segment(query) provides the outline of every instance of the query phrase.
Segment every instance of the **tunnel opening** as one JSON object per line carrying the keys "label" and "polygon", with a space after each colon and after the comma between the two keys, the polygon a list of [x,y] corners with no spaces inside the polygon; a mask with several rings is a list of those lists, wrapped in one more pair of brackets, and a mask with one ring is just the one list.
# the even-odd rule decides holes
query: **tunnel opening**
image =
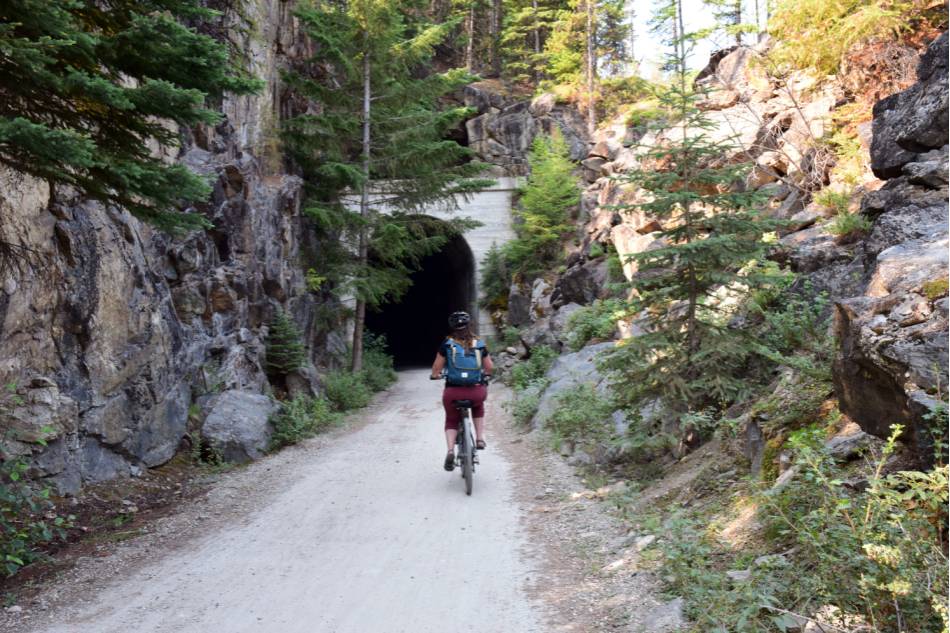
{"label": "tunnel opening", "polygon": [[418,269],[411,276],[411,286],[399,301],[383,305],[377,311],[367,311],[366,328],[374,334],[385,336],[389,352],[393,355],[397,369],[431,365],[439,345],[447,333],[447,318],[453,311],[466,310],[477,320],[476,301],[475,260],[469,245],[461,234],[452,235],[439,251],[423,258]]}

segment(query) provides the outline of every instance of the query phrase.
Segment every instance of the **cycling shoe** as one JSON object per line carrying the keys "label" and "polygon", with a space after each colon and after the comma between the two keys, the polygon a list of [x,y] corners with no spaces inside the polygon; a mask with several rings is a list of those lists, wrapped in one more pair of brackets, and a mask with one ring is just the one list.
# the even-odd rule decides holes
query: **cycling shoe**
{"label": "cycling shoe", "polygon": [[480,450],[484,450],[485,449],[487,445],[485,441],[483,440],[477,440],[476,443],[476,449]]}
{"label": "cycling shoe", "polygon": [[454,470],[455,466],[455,456],[453,452],[451,452],[446,455],[444,463],[444,469],[450,472]]}

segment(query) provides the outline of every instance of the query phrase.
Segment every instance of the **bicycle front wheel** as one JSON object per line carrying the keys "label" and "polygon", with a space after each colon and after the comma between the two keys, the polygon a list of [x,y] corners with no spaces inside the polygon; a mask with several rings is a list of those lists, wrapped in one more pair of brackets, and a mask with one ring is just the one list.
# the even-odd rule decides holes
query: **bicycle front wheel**
{"label": "bicycle front wheel", "polygon": [[472,435],[472,431],[471,412],[466,410],[462,426],[462,439],[460,454],[462,470],[462,474],[465,484],[465,490],[467,495],[471,495],[473,487],[474,465],[473,455],[474,451],[474,441]]}

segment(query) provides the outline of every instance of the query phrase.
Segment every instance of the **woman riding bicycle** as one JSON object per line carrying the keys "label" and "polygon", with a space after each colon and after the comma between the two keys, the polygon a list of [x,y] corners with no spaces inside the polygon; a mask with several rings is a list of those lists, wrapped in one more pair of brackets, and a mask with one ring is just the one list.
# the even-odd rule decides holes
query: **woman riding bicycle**
{"label": "woman riding bicycle", "polygon": [[460,345],[465,354],[475,354],[480,360],[482,380],[480,384],[470,385],[454,384],[447,378],[442,400],[445,413],[445,436],[448,450],[444,463],[445,470],[452,471],[455,466],[454,448],[461,418],[460,413],[452,402],[456,400],[470,400],[472,404],[472,413],[476,434],[476,448],[483,449],[487,446],[484,440],[484,402],[487,396],[487,380],[491,375],[493,364],[485,345],[472,330],[470,317],[468,313],[461,311],[450,314],[448,321],[450,332],[439,348],[432,366],[431,378],[440,379],[449,358],[453,357]]}

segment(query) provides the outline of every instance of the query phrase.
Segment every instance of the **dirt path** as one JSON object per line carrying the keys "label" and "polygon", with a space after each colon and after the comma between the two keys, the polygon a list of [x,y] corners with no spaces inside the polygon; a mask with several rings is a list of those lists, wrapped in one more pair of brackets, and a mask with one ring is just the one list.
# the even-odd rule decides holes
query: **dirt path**
{"label": "dirt path", "polygon": [[[167,535],[136,544],[150,550],[135,564],[88,563],[102,569],[59,589],[61,594],[93,585],[34,619],[32,630],[53,633],[260,631],[281,632],[441,632],[465,622],[478,623],[480,630],[532,632],[544,630],[540,611],[525,594],[531,571],[519,551],[526,543],[526,533],[520,524],[508,462],[498,453],[487,452],[476,475],[474,495],[466,497],[458,472],[450,474],[440,468],[445,445],[440,430],[439,385],[430,382],[423,370],[402,373],[398,384],[370,411],[365,426],[293,452],[292,459],[267,459],[237,474],[230,499],[246,494],[244,506],[260,505],[228,521],[211,521],[201,537]],[[270,476],[276,468],[281,472],[282,487],[268,475],[258,490],[245,488],[261,470]],[[208,500],[205,511],[215,513],[226,497]]]}
{"label": "dirt path", "polygon": [[631,613],[655,603],[648,580],[633,569],[605,573],[601,568],[629,548],[630,541],[560,458],[539,447],[536,435],[524,435],[504,423],[504,387],[494,387],[487,414],[492,425],[472,497],[465,496],[460,475],[442,470],[440,385],[430,382],[424,370],[401,372],[399,382],[343,430],[305,442],[219,478],[208,494],[149,526],[148,534],[130,541],[105,544],[39,592],[33,602],[0,612],[0,630],[39,633],[261,632],[270,633],[426,633],[460,627],[509,633],[624,631],[645,630]]}

